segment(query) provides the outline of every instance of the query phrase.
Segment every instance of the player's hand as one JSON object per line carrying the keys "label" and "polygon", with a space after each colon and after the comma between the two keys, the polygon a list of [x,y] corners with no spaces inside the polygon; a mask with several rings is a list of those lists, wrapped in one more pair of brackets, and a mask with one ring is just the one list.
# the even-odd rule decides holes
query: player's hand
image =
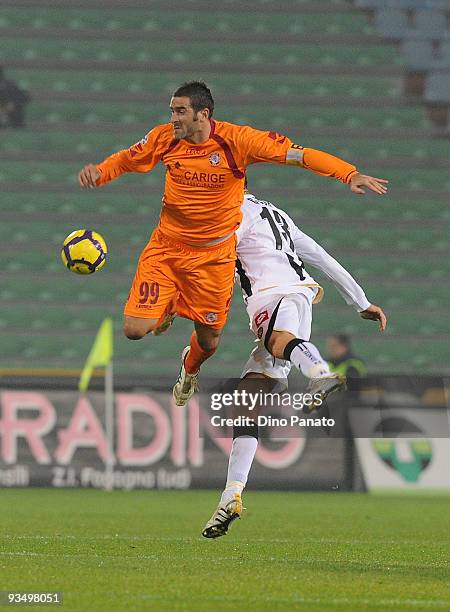
{"label": "player's hand", "polygon": [[365,194],[364,188],[366,187],[372,191],[380,195],[384,195],[387,191],[386,185],[389,181],[385,179],[377,178],[362,174],[358,172],[351,177],[350,182],[350,188],[353,193],[360,194]]}
{"label": "player's hand", "polygon": [[379,327],[381,332],[385,331],[387,324],[387,319],[383,309],[376,305],[372,304],[368,308],[360,313],[360,315],[363,319],[379,321]]}
{"label": "player's hand", "polygon": [[78,176],[78,180],[81,187],[88,188],[93,188],[97,187],[96,181],[100,178],[101,174],[95,165],[89,164],[83,168],[80,172]]}

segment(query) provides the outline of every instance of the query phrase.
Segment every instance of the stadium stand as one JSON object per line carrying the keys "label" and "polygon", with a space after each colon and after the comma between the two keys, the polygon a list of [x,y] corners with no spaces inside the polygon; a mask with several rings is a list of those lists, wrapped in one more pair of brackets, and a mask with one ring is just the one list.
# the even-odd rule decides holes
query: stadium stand
{"label": "stadium stand", "polygon": [[405,93],[410,96],[422,97],[428,107],[429,116],[440,132],[444,129],[450,134],[450,85],[450,4],[445,0],[357,0],[357,5],[369,9],[375,29],[388,40],[399,42],[407,72],[405,83]]}
{"label": "stadium stand", "polygon": [[[216,98],[216,117],[285,132],[299,143],[333,152],[356,163],[363,171],[392,180],[389,198],[355,198],[344,186],[296,169],[262,165],[248,171],[253,192],[286,208],[303,229],[321,242],[363,283],[370,299],[386,307],[391,322],[384,338],[346,306],[327,281],[325,302],[315,310],[314,336],[321,347],[327,333],[350,333],[356,352],[364,358],[372,372],[447,373],[445,319],[449,271],[444,259],[448,249],[448,166],[448,139],[437,138],[420,99],[405,96],[405,76],[422,73],[425,98],[430,104],[448,105],[449,44],[448,5],[440,0],[359,0],[354,4],[333,0],[287,2],[261,1],[246,5],[230,0],[212,13],[203,0],[191,0],[177,7],[177,20],[173,20],[174,3],[154,1],[151,6],[137,0],[125,9],[117,0],[106,0],[98,10],[85,0],[3,0],[0,18],[0,61],[14,80],[32,94],[26,130],[0,130],[0,220],[2,225],[0,288],[0,368],[81,367],[97,328],[104,316],[113,316],[116,330],[116,373],[176,376],[180,352],[188,340],[191,324],[178,320],[165,339],[126,340],[121,333],[121,313],[138,256],[158,218],[163,177],[161,168],[148,175],[124,176],[116,183],[97,191],[81,192],[75,176],[83,164],[102,160],[109,153],[138,141],[152,125],[167,121],[169,94],[184,80],[201,77],[210,84]],[[97,275],[81,278],[64,270],[59,259],[60,244],[70,230],[87,226],[104,234],[110,249],[108,265]],[[219,355],[206,364],[205,373],[237,376],[253,345],[244,310],[237,291]]]}

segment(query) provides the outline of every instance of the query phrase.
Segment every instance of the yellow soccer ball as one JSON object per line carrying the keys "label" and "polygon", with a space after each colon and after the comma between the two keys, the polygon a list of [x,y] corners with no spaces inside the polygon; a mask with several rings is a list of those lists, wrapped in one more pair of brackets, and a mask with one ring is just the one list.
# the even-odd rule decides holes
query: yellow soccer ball
{"label": "yellow soccer ball", "polygon": [[106,243],[103,237],[98,233],[91,230],[82,229],[74,231],[67,236],[63,243],[63,247],[61,251],[61,258],[66,268],[71,271],[78,274],[91,274],[101,269],[106,264],[106,255],[108,251]]}

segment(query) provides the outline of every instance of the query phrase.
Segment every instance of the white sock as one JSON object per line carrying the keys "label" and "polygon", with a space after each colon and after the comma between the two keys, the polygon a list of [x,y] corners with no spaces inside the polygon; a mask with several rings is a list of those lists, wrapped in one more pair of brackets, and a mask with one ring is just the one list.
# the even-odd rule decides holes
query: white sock
{"label": "white sock", "polygon": [[319,378],[332,375],[331,374],[328,364],[322,357],[316,346],[310,342],[303,341],[293,348],[290,355],[290,360],[307,378]]}
{"label": "white sock", "polygon": [[257,449],[258,441],[254,436],[240,436],[234,439],[229,459],[227,479],[226,485],[221,497],[221,504],[230,500],[236,492],[241,494],[247,482],[249,472]]}

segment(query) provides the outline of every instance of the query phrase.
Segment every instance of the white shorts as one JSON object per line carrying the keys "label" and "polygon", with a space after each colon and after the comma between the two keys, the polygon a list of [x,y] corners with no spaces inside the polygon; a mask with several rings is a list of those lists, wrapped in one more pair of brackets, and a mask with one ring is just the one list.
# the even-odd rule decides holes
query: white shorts
{"label": "white shorts", "polygon": [[318,290],[316,287],[306,287],[301,291],[294,294],[282,295],[272,295],[270,303],[249,306],[248,310],[252,330],[257,337],[257,343],[242,371],[241,378],[250,372],[260,373],[272,378],[287,379],[291,368],[291,362],[286,360],[274,358],[267,349],[266,345],[273,331],[286,331],[292,334],[297,338],[308,341],[311,335],[312,315],[312,304]]}

